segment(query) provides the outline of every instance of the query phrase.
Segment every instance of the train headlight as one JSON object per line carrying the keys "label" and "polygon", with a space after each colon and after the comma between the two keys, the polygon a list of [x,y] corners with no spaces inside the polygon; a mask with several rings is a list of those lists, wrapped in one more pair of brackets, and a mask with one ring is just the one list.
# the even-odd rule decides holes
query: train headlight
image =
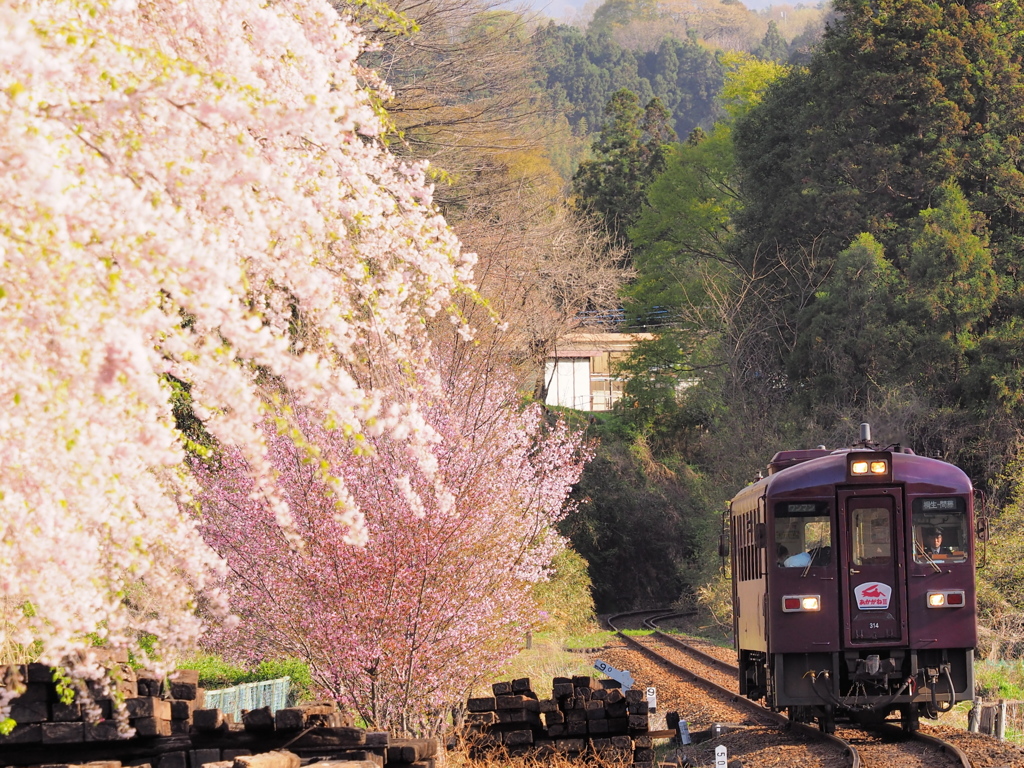
{"label": "train headlight", "polygon": [[893,464],[893,458],[891,453],[887,451],[870,452],[864,451],[855,451],[848,454],[847,459],[847,476],[849,480],[860,482],[871,482],[888,481],[892,480]]}
{"label": "train headlight", "polygon": [[966,603],[964,590],[943,590],[941,591],[931,591],[927,593],[926,601],[929,608],[954,608],[963,607]]}
{"label": "train headlight", "polygon": [[820,611],[820,595],[788,595],[783,597],[782,604],[783,612],[809,612]]}

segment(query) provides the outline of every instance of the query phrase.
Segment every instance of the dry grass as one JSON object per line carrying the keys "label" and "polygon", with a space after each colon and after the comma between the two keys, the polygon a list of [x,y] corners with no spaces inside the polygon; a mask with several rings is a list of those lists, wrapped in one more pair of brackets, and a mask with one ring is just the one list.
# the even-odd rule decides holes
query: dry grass
{"label": "dry grass", "polygon": [[508,662],[498,675],[491,680],[481,681],[475,695],[490,695],[490,683],[521,678],[529,678],[534,689],[542,698],[550,695],[550,687],[554,677],[570,677],[576,675],[591,675],[596,674],[591,656],[585,652],[568,650],[566,638],[549,635],[535,636],[520,653]]}

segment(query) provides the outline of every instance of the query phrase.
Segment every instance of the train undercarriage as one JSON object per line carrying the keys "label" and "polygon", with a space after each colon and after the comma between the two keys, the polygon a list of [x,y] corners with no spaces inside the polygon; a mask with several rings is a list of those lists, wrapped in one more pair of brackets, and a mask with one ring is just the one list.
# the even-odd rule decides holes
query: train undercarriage
{"label": "train undercarriage", "polygon": [[805,653],[769,654],[753,651],[743,651],[740,662],[740,692],[752,700],[764,700],[765,706],[777,711],[786,711],[795,722],[816,722],[824,732],[833,732],[837,720],[868,724],[885,720],[898,713],[904,730],[918,730],[920,717],[932,719],[949,710],[959,701],[973,699],[973,649],[879,649],[846,651],[839,653]]}

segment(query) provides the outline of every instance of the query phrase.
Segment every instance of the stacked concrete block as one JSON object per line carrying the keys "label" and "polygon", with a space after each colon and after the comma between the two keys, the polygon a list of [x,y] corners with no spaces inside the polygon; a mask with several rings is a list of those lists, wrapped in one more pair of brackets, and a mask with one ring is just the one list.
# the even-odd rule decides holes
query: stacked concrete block
{"label": "stacked concrete block", "polygon": [[622,691],[618,681],[579,676],[571,678],[558,677],[553,680],[551,698],[540,699],[531,689],[528,678],[492,684],[493,696],[468,699],[466,720],[476,748],[485,752],[499,746],[515,754],[526,754],[533,751],[571,755],[595,753],[603,758],[643,766],[653,762],[652,742],[648,734],[648,705],[641,691]]}

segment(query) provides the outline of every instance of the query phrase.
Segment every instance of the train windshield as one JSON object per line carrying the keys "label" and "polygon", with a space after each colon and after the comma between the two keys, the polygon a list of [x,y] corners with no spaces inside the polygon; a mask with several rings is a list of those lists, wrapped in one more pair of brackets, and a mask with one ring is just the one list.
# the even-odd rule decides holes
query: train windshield
{"label": "train windshield", "polygon": [[967,561],[967,522],[964,499],[955,497],[915,499],[913,503],[914,558],[917,563],[925,563],[938,561],[955,562]]}
{"label": "train windshield", "polygon": [[781,503],[776,506],[775,517],[776,551],[778,567],[805,567],[809,565],[828,565],[831,560],[832,535],[831,530],[831,516],[826,502],[808,502],[804,503]]}

